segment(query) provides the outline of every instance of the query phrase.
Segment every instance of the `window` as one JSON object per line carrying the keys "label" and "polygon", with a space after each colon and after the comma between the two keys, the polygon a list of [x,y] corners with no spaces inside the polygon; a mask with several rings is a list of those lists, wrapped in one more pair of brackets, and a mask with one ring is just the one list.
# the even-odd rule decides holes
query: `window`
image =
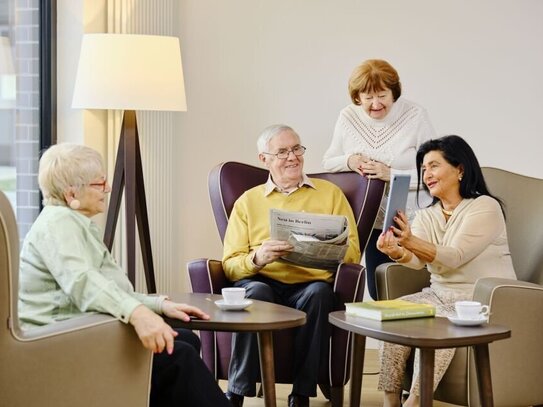
{"label": "window", "polygon": [[39,151],[55,142],[56,116],[55,101],[56,97],[55,64],[56,0],[0,0],[0,169],[0,189],[6,193],[16,212],[21,240],[25,235],[40,211],[40,199],[37,181],[37,174]]}

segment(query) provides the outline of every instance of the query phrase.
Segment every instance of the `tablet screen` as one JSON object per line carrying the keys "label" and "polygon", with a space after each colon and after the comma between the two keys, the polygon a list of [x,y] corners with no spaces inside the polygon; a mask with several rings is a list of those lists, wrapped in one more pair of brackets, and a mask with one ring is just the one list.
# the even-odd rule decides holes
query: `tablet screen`
{"label": "tablet screen", "polygon": [[390,188],[386,206],[385,219],[383,229],[385,231],[389,229],[389,227],[394,225],[394,218],[399,210],[403,211],[405,214],[411,175],[397,174],[392,176],[390,184]]}

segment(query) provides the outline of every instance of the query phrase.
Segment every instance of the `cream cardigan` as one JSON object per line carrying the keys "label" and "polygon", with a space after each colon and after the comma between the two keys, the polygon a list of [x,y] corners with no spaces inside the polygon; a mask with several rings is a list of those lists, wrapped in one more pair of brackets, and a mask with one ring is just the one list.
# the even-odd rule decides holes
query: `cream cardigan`
{"label": "cream cardigan", "polygon": [[[510,254],[506,231],[505,220],[498,202],[489,196],[481,196],[475,199],[463,199],[447,222],[441,211],[441,204],[437,203],[431,207],[418,212],[412,225],[412,231],[413,235],[435,244],[437,248],[437,253],[433,262],[427,265],[431,275],[431,287],[436,290],[452,290],[466,292],[472,292],[476,280],[483,277],[496,277],[516,279]],[[409,267],[419,269],[427,264],[413,255],[409,262],[404,264]]]}

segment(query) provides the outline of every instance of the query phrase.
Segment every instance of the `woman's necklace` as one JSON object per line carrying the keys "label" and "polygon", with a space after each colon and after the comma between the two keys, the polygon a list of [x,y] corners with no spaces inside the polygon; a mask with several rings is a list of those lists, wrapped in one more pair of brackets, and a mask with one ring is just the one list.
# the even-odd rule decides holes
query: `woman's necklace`
{"label": "woman's necklace", "polygon": [[443,205],[443,202],[441,202],[441,210],[443,214],[447,217],[451,217],[454,213],[455,209],[459,206],[463,199],[459,199],[461,200],[455,205],[454,205],[453,209],[449,210],[445,209]]}

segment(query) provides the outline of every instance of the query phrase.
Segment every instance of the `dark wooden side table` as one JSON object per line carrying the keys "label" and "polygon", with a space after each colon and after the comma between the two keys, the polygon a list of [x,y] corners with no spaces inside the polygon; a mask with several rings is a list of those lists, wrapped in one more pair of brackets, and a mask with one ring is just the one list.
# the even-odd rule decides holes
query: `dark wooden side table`
{"label": "dark wooden side table", "polygon": [[272,331],[300,326],[306,323],[306,313],[289,307],[262,301],[253,300],[253,304],[243,311],[224,311],[215,305],[214,301],[223,298],[219,295],[194,293],[170,294],[172,301],[189,304],[199,308],[211,316],[209,320],[192,320],[187,323],[174,319],[166,318],[166,322],[173,327],[197,330],[237,332],[256,332],[258,338],[262,383],[265,407],[276,407],[275,380]]}
{"label": "dark wooden side table", "polygon": [[420,396],[421,406],[432,406],[433,397],[434,356],[436,349],[472,346],[474,349],[478,386],[479,384],[481,405],[485,407],[493,406],[493,398],[488,344],[494,341],[509,338],[511,334],[510,329],[503,326],[489,324],[473,327],[456,326],[446,318],[437,317],[433,318],[423,318],[388,321],[378,321],[345,315],[345,311],[336,311],[329,314],[329,320],[331,324],[354,333],[353,357],[351,373],[350,407],[358,407],[360,403],[366,336],[388,342],[412,347],[420,349]]}

